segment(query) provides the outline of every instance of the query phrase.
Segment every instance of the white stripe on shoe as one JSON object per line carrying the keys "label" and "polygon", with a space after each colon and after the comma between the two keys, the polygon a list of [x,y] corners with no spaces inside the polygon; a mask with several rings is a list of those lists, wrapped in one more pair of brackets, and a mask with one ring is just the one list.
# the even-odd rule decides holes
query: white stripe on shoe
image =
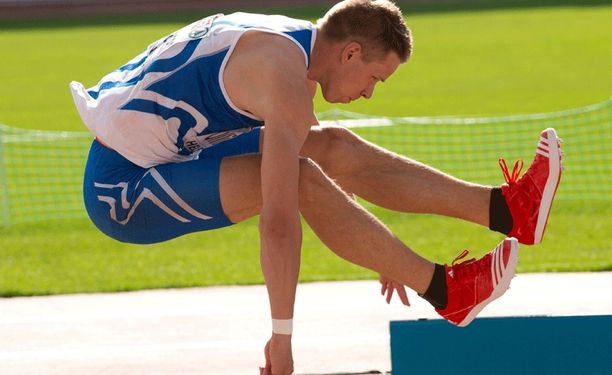
{"label": "white stripe on shoe", "polygon": [[549,128],[545,130],[547,137],[546,142],[553,147],[548,147],[548,155],[542,154],[538,148],[537,153],[549,158],[549,173],[542,195],[534,237],[534,244],[540,243],[545,229],[552,204],[559,181],[561,172],[561,165],[559,143],[559,139],[554,128]]}
{"label": "white stripe on shoe", "polygon": [[491,266],[492,266],[492,274],[494,282],[493,285],[493,289],[498,285],[503,275],[503,273],[500,262],[501,263],[500,259],[503,254],[503,242],[498,245],[493,254]]}

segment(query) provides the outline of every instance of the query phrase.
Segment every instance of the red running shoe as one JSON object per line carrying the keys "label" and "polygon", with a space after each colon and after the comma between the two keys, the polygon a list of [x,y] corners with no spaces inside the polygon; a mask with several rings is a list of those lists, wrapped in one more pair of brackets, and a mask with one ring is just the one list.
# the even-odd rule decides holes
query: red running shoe
{"label": "red running shoe", "polygon": [[515,270],[518,260],[518,241],[514,238],[506,238],[492,251],[479,260],[472,259],[456,264],[460,260],[467,256],[469,251],[465,250],[453,261],[451,266],[445,265],[448,299],[446,308],[442,310],[435,309],[439,314],[451,323],[461,327],[467,326],[485,306],[505,293],[509,286],[511,281],[515,274]]}
{"label": "red running shoe", "polygon": [[530,167],[523,176],[519,178],[520,172],[523,166],[523,160],[518,160],[515,164],[511,175],[508,171],[505,160],[500,158],[499,161],[506,183],[501,186],[502,192],[513,219],[513,227],[507,236],[517,238],[520,243],[532,245],[541,242],[548,219],[553,200],[560,180],[562,169],[562,153],[560,147],[561,142],[554,129],[549,128],[541,132],[534,160]]}

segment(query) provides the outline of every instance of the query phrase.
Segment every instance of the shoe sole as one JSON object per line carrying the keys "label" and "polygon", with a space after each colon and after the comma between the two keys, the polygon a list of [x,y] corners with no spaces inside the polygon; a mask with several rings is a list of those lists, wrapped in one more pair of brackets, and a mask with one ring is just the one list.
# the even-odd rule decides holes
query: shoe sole
{"label": "shoe sole", "polygon": [[545,129],[547,136],[549,167],[549,175],[542,194],[542,199],[540,205],[536,227],[534,235],[534,244],[540,243],[542,239],[547,223],[553,200],[560,181],[561,169],[561,163],[559,141],[556,131],[552,128]]}
{"label": "shoe sole", "polygon": [[[489,303],[502,296],[509,287],[511,281],[515,275],[515,269],[518,262],[518,240],[515,238],[506,238],[502,244],[502,252],[503,250],[503,246],[507,240],[510,242],[510,253],[507,266],[506,266],[505,271],[501,278],[489,297],[478,304],[468,314],[457,326],[460,327],[464,327],[470,324],[473,320]],[[492,280],[496,279],[495,270],[495,263],[492,259]]]}

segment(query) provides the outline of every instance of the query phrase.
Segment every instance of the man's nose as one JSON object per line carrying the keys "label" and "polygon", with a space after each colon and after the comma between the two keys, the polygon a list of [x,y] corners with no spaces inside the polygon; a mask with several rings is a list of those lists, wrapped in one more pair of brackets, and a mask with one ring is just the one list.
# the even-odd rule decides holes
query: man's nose
{"label": "man's nose", "polygon": [[361,96],[365,98],[365,99],[369,99],[372,97],[375,86],[375,83],[371,84],[362,91]]}

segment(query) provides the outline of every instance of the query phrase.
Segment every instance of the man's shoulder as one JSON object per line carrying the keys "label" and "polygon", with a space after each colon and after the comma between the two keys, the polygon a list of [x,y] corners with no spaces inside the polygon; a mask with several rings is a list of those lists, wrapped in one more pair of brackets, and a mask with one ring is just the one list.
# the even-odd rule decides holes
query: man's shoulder
{"label": "man's shoulder", "polygon": [[242,50],[252,57],[260,57],[267,66],[274,67],[293,65],[301,66],[306,68],[306,63],[303,52],[297,44],[286,37],[281,35],[266,32],[252,31],[243,36],[245,48]]}
{"label": "man's shoulder", "polygon": [[[279,103],[291,101],[312,101],[307,78],[307,65],[303,53],[297,45],[285,37],[269,33],[254,31],[250,31],[241,38],[230,58],[226,67],[224,76],[226,88],[234,103],[240,108],[250,112],[267,121],[268,106],[278,106]],[[307,103],[303,103],[300,107],[308,107]],[[307,95],[302,98],[304,91]]]}

